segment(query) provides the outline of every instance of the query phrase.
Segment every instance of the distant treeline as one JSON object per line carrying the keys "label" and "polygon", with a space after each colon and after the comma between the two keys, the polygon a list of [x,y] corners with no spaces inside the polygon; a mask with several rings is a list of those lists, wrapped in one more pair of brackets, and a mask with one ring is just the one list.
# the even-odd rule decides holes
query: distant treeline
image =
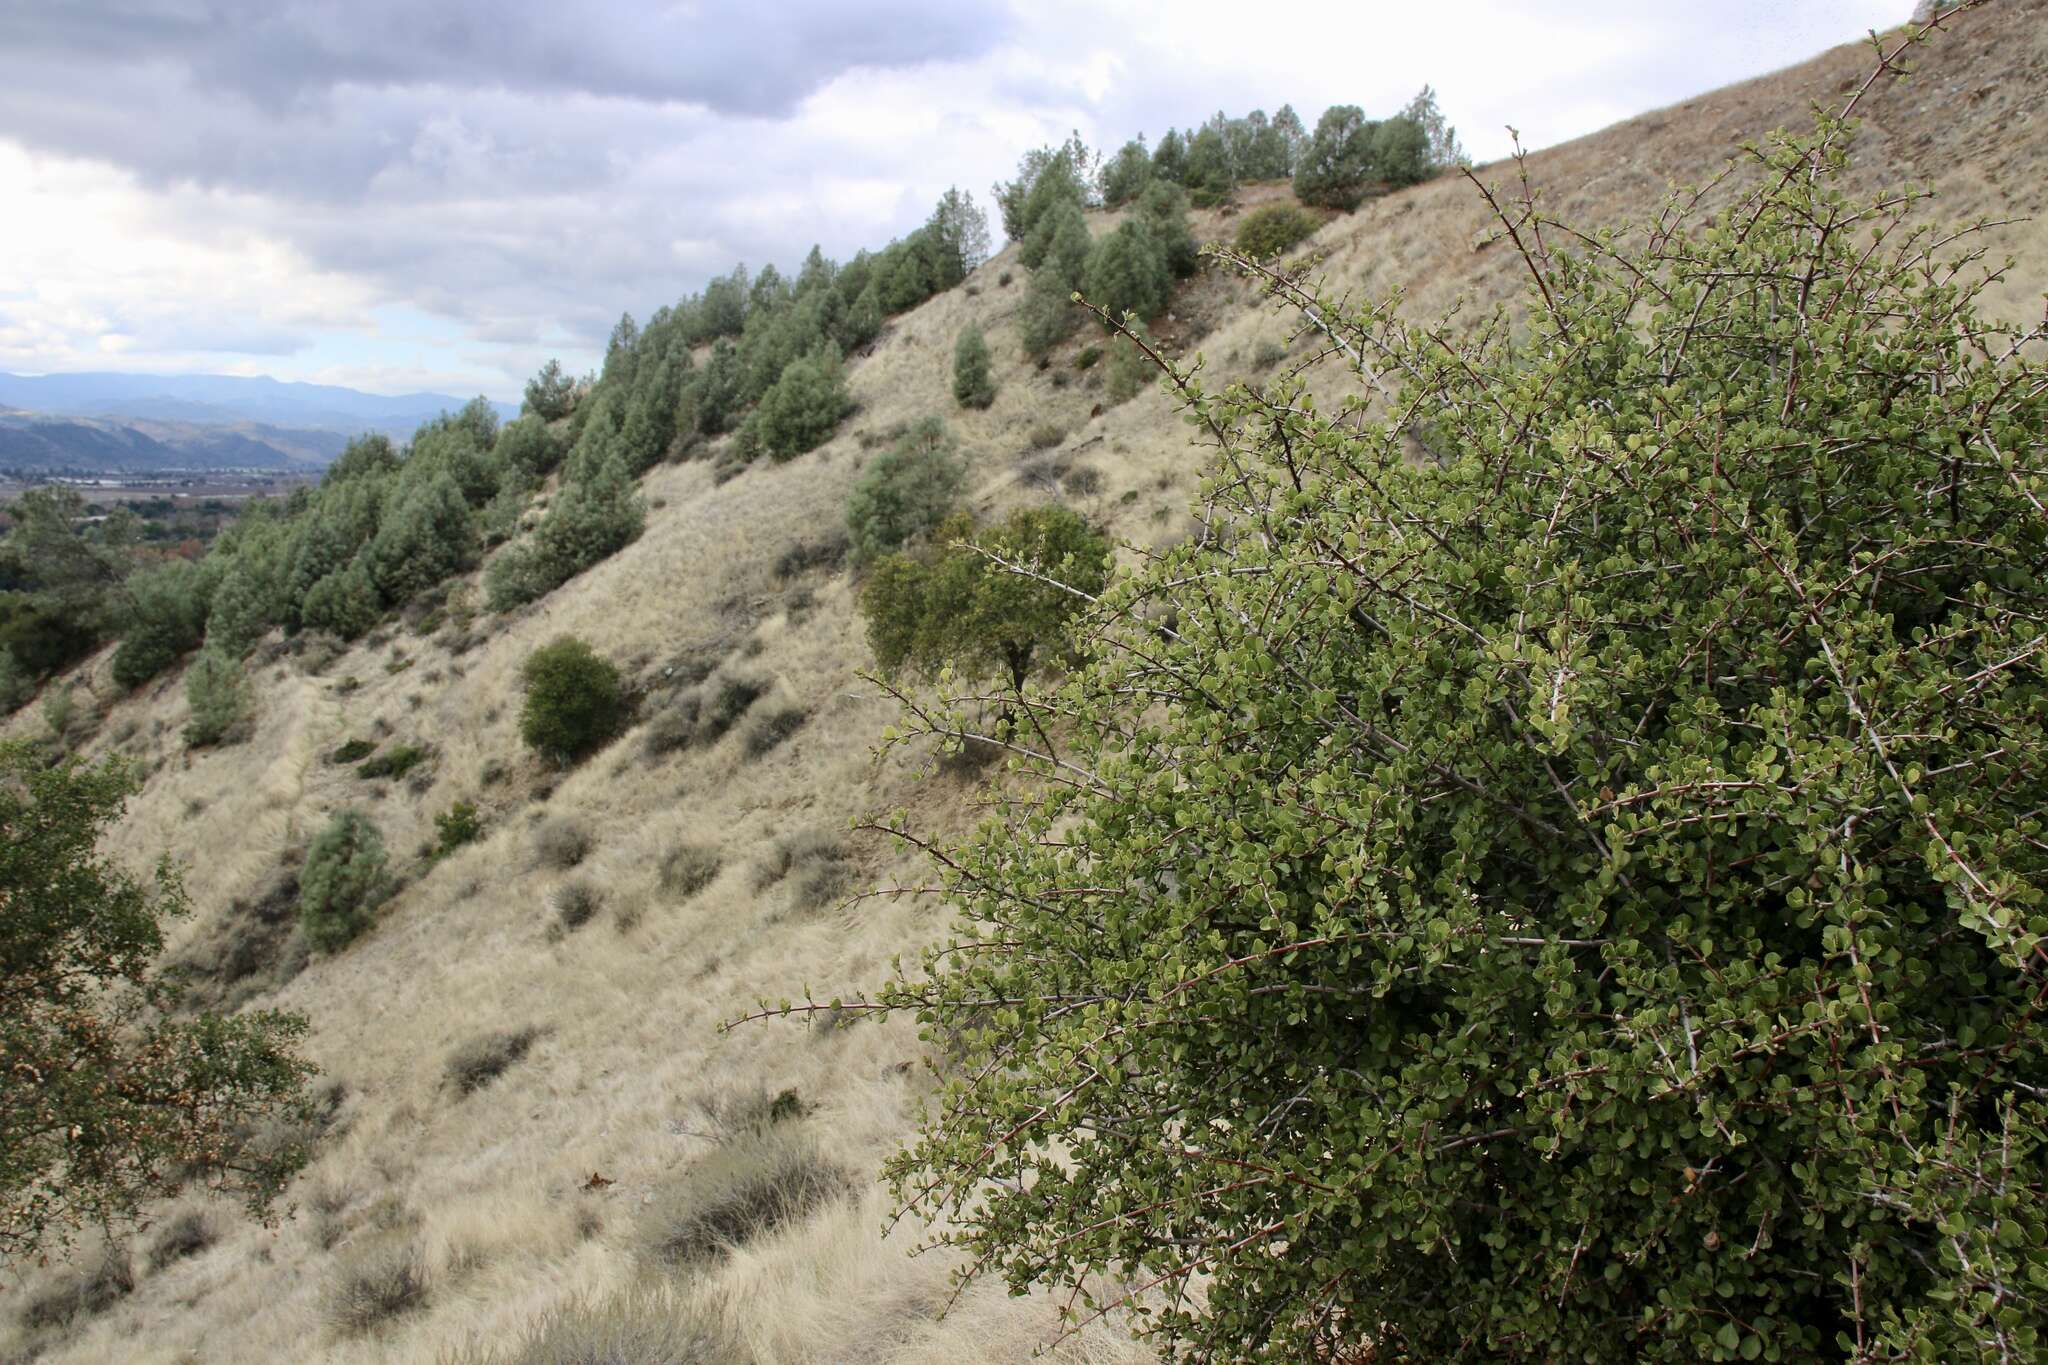
{"label": "distant treeline", "polygon": [[[379,434],[353,440],[319,483],[278,502],[255,501],[200,559],[153,562],[128,517],[88,523],[77,495],[50,488],[25,495],[0,550],[0,707],[18,707],[45,679],[117,637],[113,674],[122,687],[139,687],[201,647],[238,661],[266,632],[320,630],[350,641],[475,566],[496,545],[483,581],[488,606],[503,611],[537,598],[634,540],[645,522],[636,480],[660,460],[692,457],[716,437],[726,471],[763,456],[786,461],[823,443],[850,411],[843,357],[873,343],[887,319],[959,284],[990,253],[990,223],[969,194],[947,191],[923,226],[884,248],[835,264],[814,247],[791,279],[772,266],[736,269],[638,324],[627,314],[613,330],[600,373],[577,380],[552,361],[527,385],[522,416],[504,425],[483,398],[420,427],[403,451]],[[1290,107],[1233,118],[1220,113],[1189,133],[1171,129],[1150,150],[1141,136],[1105,159],[1078,140],[1026,153],[1013,180],[993,187],[1003,229],[1032,275],[1020,325],[1024,353],[1039,358],[1081,324],[1075,291],[1116,316],[1154,317],[1198,260],[1186,208],[1225,201],[1241,183],[1290,177],[1304,203],[1347,209],[1376,187],[1412,183],[1457,161],[1457,144],[1426,88],[1402,113],[1375,123],[1353,105],[1328,109],[1310,133]],[[1094,207],[1131,210],[1101,239],[1092,237],[1083,213]],[[560,474],[544,505],[537,495]]]}

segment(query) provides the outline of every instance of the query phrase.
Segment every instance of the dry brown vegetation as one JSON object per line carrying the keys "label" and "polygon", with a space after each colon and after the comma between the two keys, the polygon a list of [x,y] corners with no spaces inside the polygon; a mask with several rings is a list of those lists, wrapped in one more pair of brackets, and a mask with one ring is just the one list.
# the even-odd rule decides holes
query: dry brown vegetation
{"label": "dry brown vegetation", "polygon": [[[200,1234],[169,1209],[141,1273],[90,1262],[64,1280],[7,1286],[0,1353],[61,1361],[583,1360],[612,1343],[682,1359],[806,1362],[1021,1362],[1058,1335],[1054,1305],[977,1287],[943,1315],[950,1264],[880,1231],[889,1205],[872,1174],[914,1122],[924,1050],[906,1025],[718,1027],[764,998],[850,992],[944,926],[938,907],[912,899],[842,899],[866,886],[923,880],[915,867],[844,832],[859,815],[906,805],[926,827],[961,827],[981,754],[920,780],[914,755],[871,756],[894,706],[855,677],[869,658],[844,561],[843,505],[865,459],[918,417],[944,412],[970,458],[969,501],[978,514],[1059,495],[1137,547],[1181,536],[1203,457],[1160,393],[1110,403],[1101,364],[1075,369],[1082,333],[1041,370],[1020,363],[1014,322],[1024,283],[1007,253],[896,323],[848,372],[860,410],[826,446],[786,465],[662,464],[644,479],[653,512],[638,542],[530,607],[478,630],[451,622],[433,636],[373,637],[341,652],[272,649],[251,665],[257,712],[246,744],[186,753],[181,686],[120,698],[103,654],[80,671],[76,696],[88,753],[134,753],[153,774],[118,833],[116,853],[143,867],[166,849],[184,859],[197,914],[171,948],[202,1004],[276,1003],[312,1018],[311,1057],[348,1088],[348,1120],[321,1136],[282,1230],[214,1209]],[[2011,318],[2038,318],[2047,257],[2048,5],[1996,3],[1920,58],[1921,74],[1865,101],[1857,180],[1931,182],[1944,217],[2036,215],[1990,235],[2021,262],[1987,297]],[[1867,54],[1853,46],[1532,156],[1528,167],[1552,214],[1594,226],[1647,211],[1673,182],[1705,178],[1736,148],[1866,74]],[[1448,178],[1369,203],[1309,238],[1332,280],[1370,295],[1401,289],[1417,316],[1513,294],[1521,264],[1483,232],[1485,208],[1470,186]],[[567,632],[591,642],[644,698],[638,734],[567,774],[526,755],[518,737],[519,666],[536,647]],[[294,939],[281,871],[336,809],[354,802],[373,812],[405,884],[356,944],[310,963]],[[1212,273],[1189,284],[1156,331],[1166,344],[1202,349],[1211,376],[1261,377],[1307,356],[1242,283]],[[987,411],[958,411],[950,396],[953,339],[971,321],[988,334],[1000,390]],[[368,783],[335,752],[356,737],[397,735],[433,752],[400,781]],[[1111,1322],[1060,1342],[1051,1359],[1108,1365],[1147,1359]],[[435,843],[434,815],[459,798],[477,802],[483,837],[430,860],[403,853]],[[614,909],[618,932],[544,933],[586,890]],[[787,1094],[808,1115],[732,1119],[745,1096]],[[1198,214],[1199,236],[1229,239],[1234,213]],[[1284,195],[1284,187],[1251,187],[1238,212]]]}

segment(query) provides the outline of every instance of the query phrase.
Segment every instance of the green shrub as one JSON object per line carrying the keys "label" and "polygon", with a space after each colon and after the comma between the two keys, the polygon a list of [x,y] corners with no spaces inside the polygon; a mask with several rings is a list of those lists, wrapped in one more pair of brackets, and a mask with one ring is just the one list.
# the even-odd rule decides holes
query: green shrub
{"label": "green shrub", "polygon": [[445,856],[464,846],[480,839],[484,831],[483,823],[475,804],[467,800],[458,800],[446,811],[435,817],[438,856]]}
{"label": "green shrub", "polygon": [[1241,254],[1255,260],[1262,260],[1288,251],[1317,230],[1317,220],[1296,205],[1277,203],[1265,206],[1247,215],[1240,224],[1235,239],[1235,248]]}
{"label": "green shrub", "polygon": [[563,636],[531,654],[522,669],[525,698],[521,720],[521,735],[529,747],[562,764],[578,761],[615,735],[625,719],[626,705],[618,670],[578,638]]}
{"label": "green shrub", "polygon": [[432,751],[426,747],[407,743],[397,745],[382,753],[361,763],[357,769],[358,776],[365,779],[394,779],[403,776],[432,757]]}
{"label": "green shrub", "polygon": [[[1110,562],[1109,543],[1077,514],[1061,506],[1019,509],[1004,522],[976,534],[965,521],[932,537],[938,547],[919,559],[901,553],[881,562],[863,591],[860,604],[878,663],[888,673],[907,668],[933,676],[949,664],[972,676],[1000,676],[1015,690],[1052,655],[1064,652],[1067,624],[1088,598],[1102,589]],[[1017,568],[999,567],[990,553]]]}
{"label": "green shrub", "polygon": [[645,1255],[660,1264],[684,1269],[711,1260],[762,1235],[807,1218],[821,1205],[844,1194],[850,1183],[844,1171],[820,1155],[812,1139],[786,1125],[753,1128],[729,1138],[657,1195],[642,1216],[641,1243]]}
{"label": "green shrub", "polygon": [[744,676],[723,678],[702,708],[697,723],[697,743],[715,743],[746,715],[756,700],[767,692],[768,684],[762,680]]}
{"label": "green shrub", "polygon": [[992,405],[996,395],[996,388],[992,374],[990,352],[981,328],[971,325],[960,333],[955,349],[952,392],[956,402],[964,408],[985,409]]}
{"label": "green shrub", "polygon": [[894,551],[939,523],[949,513],[965,482],[966,465],[943,422],[928,417],[915,425],[903,438],[869,464],[849,495],[846,514],[851,543],[858,562],[865,563]]}
{"label": "green shrub", "polygon": [[[2048,1317],[2048,1018],[2040,1009],[2048,958],[2048,717],[2040,667],[2048,527],[2037,500],[2048,373],[1973,307],[1973,276],[1905,196],[1853,201],[1839,187],[1841,123],[1814,137],[1772,137],[1711,220],[1677,199],[1651,232],[1571,237],[1581,257],[1551,256],[1516,328],[1455,330],[1317,296],[1311,312],[1363,354],[1344,386],[1400,374],[1404,388],[1364,408],[1283,389],[1200,396],[1185,417],[1217,438],[1206,532],[1107,591],[1058,704],[1060,746],[941,868],[971,921],[883,993],[963,1041],[924,1135],[890,1172],[928,1205],[959,1254],[1019,1292],[1141,1285],[1143,1320],[1172,1359],[1661,1362],[1743,1359],[1985,1361],[2038,1358]],[[1427,413],[1432,458],[1416,458],[1406,416]]]}
{"label": "green shrub", "polygon": [[300,878],[299,917],[309,939],[318,947],[331,952],[345,946],[367,928],[374,912],[392,891],[383,837],[365,813],[352,809],[344,809],[336,813],[310,846]]}
{"label": "green shrub", "polygon": [[[1149,357],[1125,335],[1110,338],[1110,356],[1107,368],[1105,391],[1111,403],[1120,404],[1135,396],[1158,378],[1159,372]],[[1138,336],[1146,336],[1144,329],[1138,328]]]}
{"label": "green shrub", "polygon": [[460,1094],[467,1095],[484,1088],[524,1058],[540,1035],[539,1029],[528,1027],[523,1029],[494,1031],[479,1035],[453,1050],[444,1065],[444,1073],[448,1081]]}
{"label": "green shrub", "polygon": [[240,662],[225,653],[211,648],[202,651],[187,668],[185,687],[190,714],[183,735],[188,746],[197,747],[233,742],[246,737],[253,706],[252,696]]}
{"label": "green shrub", "polygon": [[716,849],[703,845],[685,843],[670,849],[664,856],[660,865],[659,880],[663,893],[678,901],[687,900],[700,892],[715,879],[722,866],[722,858]]}
{"label": "green shrub", "polygon": [[367,757],[374,752],[377,746],[374,742],[358,739],[350,739],[339,746],[328,755],[328,763],[338,765],[354,764]]}

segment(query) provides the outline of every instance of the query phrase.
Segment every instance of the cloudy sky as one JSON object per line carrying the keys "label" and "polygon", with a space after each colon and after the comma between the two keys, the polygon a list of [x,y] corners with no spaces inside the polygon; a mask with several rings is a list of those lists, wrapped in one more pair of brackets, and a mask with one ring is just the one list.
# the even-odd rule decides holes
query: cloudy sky
{"label": "cloudy sky", "polygon": [[1635,0],[1435,0],[1430,5],[1181,3],[1151,5],[1035,0],[574,0],[0,0],[0,371],[104,369],[265,374],[392,392],[424,388],[510,397],[548,355],[585,368],[621,309],[643,315],[742,261],[793,264],[814,241],[839,258],[913,228],[951,183],[986,197],[1023,149],[1077,130],[1097,145],[1290,101],[1309,124],[1332,102],[1389,114],[1427,81],[1475,157],[1500,155],[1510,122],[1537,148],[1712,87],[1785,65],[1905,18],[1909,0],[1738,0],[1663,6]]}

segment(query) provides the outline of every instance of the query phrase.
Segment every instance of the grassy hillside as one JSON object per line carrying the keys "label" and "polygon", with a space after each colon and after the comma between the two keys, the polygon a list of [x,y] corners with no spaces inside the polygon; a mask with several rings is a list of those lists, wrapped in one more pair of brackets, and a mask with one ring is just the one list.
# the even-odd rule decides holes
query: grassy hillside
{"label": "grassy hillside", "polygon": [[[829,996],[878,980],[891,958],[944,929],[942,908],[911,896],[840,902],[857,889],[920,882],[917,864],[847,830],[862,815],[906,805],[927,828],[970,822],[977,776],[872,753],[895,708],[855,675],[868,658],[848,569],[797,551],[830,541],[862,463],[911,421],[943,413],[970,457],[970,503],[982,513],[1057,496],[1105,525],[1135,552],[1185,534],[1204,455],[1157,392],[1110,405],[1099,367],[1076,368],[1083,335],[1039,369],[1017,359],[1024,276],[1007,250],[955,289],[902,316],[848,373],[859,411],[819,452],[717,482],[713,461],[660,466],[645,477],[649,524],[636,543],[522,611],[494,618],[454,610],[329,657],[276,643],[259,652],[257,729],[246,744],[188,754],[178,740],[187,705],[175,677],[118,700],[103,654],[82,670],[79,700],[104,712],[86,753],[131,752],[154,770],[116,839],[138,866],[168,848],[184,860],[199,915],[179,927],[170,951],[206,1000],[266,999],[312,1018],[311,1054],[332,1082],[332,1118],[279,1226],[262,1227],[221,1208],[172,1209],[129,1244],[132,1290],[64,1324],[50,1292],[81,1269],[57,1268],[4,1290],[9,1352],[56,1360],[432,1360],[509,1347],[547,1314],[651,1285],[657,1312],[702,1321],[758,1361],[1020,1361],[1056,1334],[1054,1305],[978,1287],[950,1309],[945,1260],[908,1257],[915,1229],[882,1235],[889,1204],[871,1176],[909,1127],[923,1087],[920,1043],[898,1023],[766,1023],[719,1031],[761,997]],[[2039,215],[2048,124],[2034,96],[2048,75],[2048,5],[1995,4],[1865,101],[1859,182],[1930,182],[1945,217]],[[1531,157],[1528,170],[1553,212],[1592,227],[1648,212],[1669,183],[1710,177],[1739,142],[1839,98],[1870,69],[1866,51],[1848,48]],[[1374,295],[1400,290],[1417,317],[1513,293],[1521,264],[1484,234],[1485,207],[1470,185],[1448,178],[1375,201],[1326,225],[1314,241],[1332,281]],[[366,937],[336,956],[297,962],[278,930],[306,844],[337,808],[370,808],[407,883]],[[569,632],[621,664],[640,696],[642,724],[566,776],[529,757],[518,740],[518,667],[532,649]],[[1210,273],[1184,286],[1161,336],[1204,355],[1213,375],[1254,378],[1306,355],[1243,284]],[[706,1222],[706,1201],[737,1158],[781,1160],[759,1233],[727,1257],[670,1262]],[[650,723],[685,687],[758,687],[746,717],[713,745],[663,751]],[[2037,316],[2048,271],[2048,230],[2038,220],[1995,228],[1992,241],[2019,261],[1990,297],[2011,318]],[[999,394],[987,412],[958,412],[950,396],[953,340],[971,322],[988,332]],[[431,751],[410,773],[377,780],[331,758],[349,740]],[[433,861],[434,817],[464,799],[484,813],[483,839]],[[1143,1360],[1109,1323],[1060,1343],[1055,1360]],[[1227,237],[1236,214],[1287,191],[1273,185],[1196,218],[1201,236]],[[771,749],[750,742],[771,715],[796,709],[804,724]]]}

